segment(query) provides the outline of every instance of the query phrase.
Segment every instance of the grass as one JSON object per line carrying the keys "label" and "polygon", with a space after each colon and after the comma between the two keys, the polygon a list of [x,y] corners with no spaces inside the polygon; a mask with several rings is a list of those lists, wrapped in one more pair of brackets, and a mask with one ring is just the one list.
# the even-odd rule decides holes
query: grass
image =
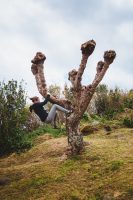
{"label": "grass", "polygon": [[62,155],[67,145],[67,139],[61,131],[57,130],[53,130],[46,126],[41,132],[40,130],[34,133],[32,139],[34,138],[34,146],[29,151],[18,154],[14,153],[0,159],[0,180],[8,178],[8,182],[0,186],[0,199],[5,200],[58,200],[133,200],[133,161],[132,157],[133,149],[133,129],[124,128],[113,130],[110,135],[106,135],[105,131],[101,129],[94,134],[84,137],[84,141],[89,141],[90,145],[86,146],[85,152],[81,155],[73,157],[70,159],[64,160]]}
{"label": "grass", "polygon": [[31,140],[35,138],[39,135],[43,135],[47,133],[48,133],[54,137],[56,137],[54,138],[60,137],[65,134],[65,129],[55,129],[50,126],[50,125],[44,124],[46,125],[42,126],[34,131],[30,133],[27,135],[27,139],[31,139]]}
{"label": "grass", "polygon": [[20,153],[22,152],[20,151],[24,151],[32,147],[33,145],[34,147],[34,142],[38,136],[39,136],[43,135],[48,134],[52,137],[57,138],[62,136],[65,135],[65,130],[64,126],[62,129],[55,129],[53,128],[49,125],[46,124],[33,131],[27,134],[25,134],[24,141],[26,141],[26,145],[27,143],[29,148],[21,149],[23,150],[19,149],[21,150],[17,152]]}

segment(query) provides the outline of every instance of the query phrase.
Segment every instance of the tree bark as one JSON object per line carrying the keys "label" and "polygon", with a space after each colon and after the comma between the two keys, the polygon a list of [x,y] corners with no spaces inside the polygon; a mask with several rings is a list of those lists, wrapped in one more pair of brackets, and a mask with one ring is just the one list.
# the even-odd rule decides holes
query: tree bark
{"label": "tree bark", "polygon": [[71,155],[75,155],[80,154],[83,150],[84,146],[83,141],[83,136],[81,132],[80,131],[80,120],[76,118],[76,116],[75,115],[71,115],[67,120],[66,127],[66,129],[68,137],[68,146],[66,154],[69,156]]}
{"label": "tree bark", "polygon": [[[44,70],[44,61],[46,60],[46,56],[42,53],[41,52],[37,52],[35,56],[31,61],[32,63],[31,70],[33,74],[35,77],[37,87],[39,92],[44,98],[46,97],[48,92],[47,88],[46,81],[43,70]],[[54,104],[56,104],[69,108],[71,103],[70,102],[69,100],[65,99],[59,99],[51,95],[49,101]]]}

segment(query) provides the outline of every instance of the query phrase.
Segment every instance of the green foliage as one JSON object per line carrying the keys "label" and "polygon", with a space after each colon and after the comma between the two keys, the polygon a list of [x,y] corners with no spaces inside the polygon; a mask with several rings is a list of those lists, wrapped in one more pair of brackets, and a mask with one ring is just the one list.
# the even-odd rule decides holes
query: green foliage
{"label": "green foliage", "polygon": [[24,139],[24,135],[25,123],[27,119],[27,114],[25,110],[26,101],[25,92],[22,86],[22,81],[19,85],[16,81],[12,80],[7,82],[7,84],[4,82],[0,82],[0,154],[3,154],[9,152],[15,151],[29,146],[29,145]]}
{"label": "green foliage", "polygon": [[86,111],[83,115],[83,120],[88,121],[89,119],[89,115]]}
{"label": "green foliage", "polygon": [[38,177],[36,178],[35,178],[28,182],[30,183],[27,183],[31,186],[35,187],[39,187],[40,186],[45,185],[50,182],[50,181],[49,177]]}
{"label": "green foliage", "polygon": [[129,116],[124,118],[123,123],[123,125],[129,128],[133,128],[133,115],[131,115]]}
{"label": "green foliage", "polygon": [[31,132],[25,136],[26,140],[27,141],[32,144],[32,142],[37,136],[46,134],[48,133],[55,138],[61,137],[61,136],[65,135],[66,131],[65,133],[65,129],[55,129],[50,126],[51,125],[46,124],[46,125],[41,126],[35,130]]}
{"label": "green foliage", "polygon": [[66,83],[64,86],[64,88],[63,93],[66,99],[71,100],[69,101],[73,101],[73,95],[71,89],[71,87],[70,89]]}
{"label": "green foliage", "polygon": [[61,128],[59,129],[50,128],[52,127],[48,125],[46,126],[45,127],[46,132],[50,133],[52,136],[56,138],[61,137],[61,136],[66,134],[66,130]]}
{"label": "green foliage", "polygon": [[133,109],[133,90],[131,90],[127,93],[124,103],[124,107],[131,109]]}
{"label": "green foliage", "polygon": [[91,116],[92,120],[101,121],[102,118],[99,116],[95,114],[91,114]]}
{"label": "green foliage", "polygon": [[103,116],[107,118],[108,119],[112,119],[118,113],[122,112],[124,109],[125,108],[133,108],[133,93],[132,91],[126,92],[124,92],[118,88],[117,87],[113,90],[108,90],[107,86],[105,85],[99,85],[96,91],[94,100],[95,102],[96,113],[101,116]]}
{"label": "green foliage", "polygon": [[61,89],[60,86],[59,86],[55,84],[56,85],[50,85],[48,89],[49,93],[58,98],[60,98]]}

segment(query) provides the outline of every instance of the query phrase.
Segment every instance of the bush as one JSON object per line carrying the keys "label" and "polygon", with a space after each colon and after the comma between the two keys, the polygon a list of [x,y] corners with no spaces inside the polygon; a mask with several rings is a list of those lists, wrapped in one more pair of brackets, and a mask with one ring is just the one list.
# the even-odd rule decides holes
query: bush
{"label": "bush", "polygon": [[86,111],[83,115],[83,118],[82,119],[86,121],[89,121],[89,117],[90,118],[88,113]]}
{"label": "bush", "polygon": [[16,81],[12,80],[7,82],[7,84],[4,82],[0,82],[0,155],[10,152],[15,151],[17,151],[23,148],[28,147],[29,144],[24,140],[24,133],[25,125],[27,118],[27,113],[25,110],[26,101],[25,92],[22,86],[22,81],[19,85]]}
{"label": "bush", "polygon": [[133,91],[131,90],[127,92],[124,92],[118,88],[117,87],[113,90],[108,90],[107,86],[103,84],[98,86],[96,91],[95,94],[94,103],[95,101],[96,114],[106,117],[107,119],[111,119],[115,117],[117,113],[119,113],[123,112],[125,108],[129,108],[132,109],[133,107]]}
{"label": "bush", "polygon": [[125,117],[123,121],[123,125],[129,128],[133,128],[133,115],[128,116],[130,117]]}
{"label": "bush", "polygon": [[133,90],[130,90],[128,94],[127,94],[124,102],[125,108],[133,109]]}

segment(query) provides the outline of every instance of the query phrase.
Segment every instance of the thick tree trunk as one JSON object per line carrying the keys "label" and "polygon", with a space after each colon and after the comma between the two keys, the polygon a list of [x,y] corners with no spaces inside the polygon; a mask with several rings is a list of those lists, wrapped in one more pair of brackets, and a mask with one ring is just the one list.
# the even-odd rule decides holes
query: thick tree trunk
{"label": "thick tree trunk", "polygon": [[75,155],[80,154],[83,150],[83,136],[81,132],[80,131],[80,120],[79,118],[74,115],[76,114],[72,114],[71,116],[66,119],[66,129],[68,137],[68,142],[67,155]]}

